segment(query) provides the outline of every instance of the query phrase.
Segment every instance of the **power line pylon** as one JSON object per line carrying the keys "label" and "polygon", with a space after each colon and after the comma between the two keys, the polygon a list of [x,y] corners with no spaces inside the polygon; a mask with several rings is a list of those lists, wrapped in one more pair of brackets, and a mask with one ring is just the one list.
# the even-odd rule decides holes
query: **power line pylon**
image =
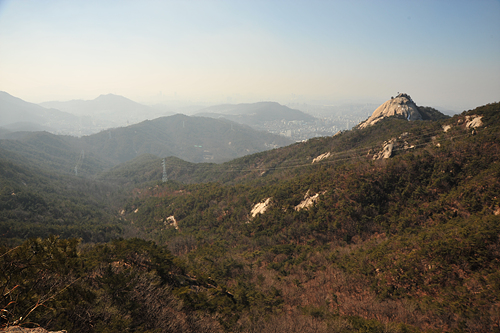
{"label": "power line pylon", "polygon": [[167,182],[168,178],[167,177],[166,168],[165,157],[162,162],[163,170],[162,183]]}

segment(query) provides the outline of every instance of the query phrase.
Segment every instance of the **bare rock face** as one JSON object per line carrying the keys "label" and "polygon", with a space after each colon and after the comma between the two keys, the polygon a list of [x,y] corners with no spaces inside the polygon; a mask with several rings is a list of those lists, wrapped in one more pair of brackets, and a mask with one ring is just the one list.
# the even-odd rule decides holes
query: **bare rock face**
{"label": "bare rock face", "polygon": [[483,116],[475,115],[471,115],[473,116],[468,115],[467,117],[466,115],[466,125],[465,123],[466,128],[475,128],[483,126],[482,120]]}
{"label": "bare rock face", "polygon": [[312,163],[315,163],[327,158],[331,156],[331,154],[332,153],[328,152],[326,153],[325,153],[313,159]]}
{"label": "bare rock face", "polygon": [[326,191],[319,193],[317,193],[314,195],[311,194],[310,190],[308,190],[304,197],[304,200],[296,206],[293,208],[297,211],[299,211],[303,209],[307,209],[315,204],[319,199],[320,194],[322,194],[326,193]]}
{"label": "bare rock face", "polygon": [[168,217],[167,217],[165,221],[164,220],[164,225],[167,226],[172,226],[177,230],[179,230],[178,222],[173,215]]}
{"label": "bare rock face", "polygon": [[373,156],[373,160],[382,159],[387,159],[391,157],[392,157],[393,153],[394,147],[396,140],[395,138],[392,139],[388,141],[390,142],[385,142],[383,146],[382,150]]}
{"label": "bare rock face", "polygon": [[411,134],[407,132],[403,132],[398,138],[393,138],[389,140],[384,142],[381,150],[373,155],[373,160],[386,159],[390,158],[394,156],[394,151],[405,151],[409,149],[414,149],[416,146],[409,144],[407,140],[410,135]]}
{"label": "bare rock face", "polygon": [[392,116],[402,116],[409,121],[414,120],[422,120],[422,117],[418,110],[418,108],[409,95],[404,93],[401,93],[394,98],[392,98],[384,103],[375,110],[372,115],[364,122],[359,125],[359,128],[362,129],[372,125],[385,118]]}
{"label": "bare rock face", "polygon": [[259,203],[255,204],[251,211],[251,215],[253,219],[255,217],[259,214],[263,214],[269,207],[271,202],[271,198],[267,198],[266,200]]}

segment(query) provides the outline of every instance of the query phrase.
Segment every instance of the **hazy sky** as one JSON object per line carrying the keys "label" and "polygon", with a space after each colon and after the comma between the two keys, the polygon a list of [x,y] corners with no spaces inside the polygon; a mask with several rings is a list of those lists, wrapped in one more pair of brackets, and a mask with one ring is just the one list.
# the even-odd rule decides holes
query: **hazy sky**
{"label": "hazy sky", "polygon": [[174,100],[215,103],[271,100],[282,103],[299,102],[384,101],[399,92],[408,92],[418,104],[461,110],[500,100],[500,0],[442,1],[292,1],[255,0],[241,1],[142,1],[0,0],[0,89],[30,102],[94,98],[101,94],[114,93],[141,102],[153,103]]}

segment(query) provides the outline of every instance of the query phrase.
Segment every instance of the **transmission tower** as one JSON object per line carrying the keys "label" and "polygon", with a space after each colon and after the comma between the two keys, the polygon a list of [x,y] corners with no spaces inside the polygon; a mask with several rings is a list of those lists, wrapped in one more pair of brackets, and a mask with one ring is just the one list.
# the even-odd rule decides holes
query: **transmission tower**
{"label": "transmission tower", "polygon": [[162,182],[167,182],[168,178],[167,177],[166,168],[165,157],[162,162],[163,170]]}
{"label": "transmission tower", "polygon": [[78,177],[78,169],[82,164],[85,157],[84,150],[82,150],[80,156],[74,169],[76,177],[77,175]]}

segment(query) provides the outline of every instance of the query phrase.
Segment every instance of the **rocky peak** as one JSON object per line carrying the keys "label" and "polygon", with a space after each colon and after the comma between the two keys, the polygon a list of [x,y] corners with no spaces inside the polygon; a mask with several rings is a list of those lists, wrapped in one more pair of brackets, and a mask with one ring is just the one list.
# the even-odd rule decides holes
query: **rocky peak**
{"label": "rocky peak", "polygon": [[408,94],[404,93],[400,93],[395,97],[391,97],[391,99],[387,101],[377,108],[373,113],[367,120],[362,123],[358,125],[360,129],[365,128],[372,125],[385,118],[393,116],[402,116],[409,121],[412,120],[422,120],[422,117],[419,111],[417,106]]}

